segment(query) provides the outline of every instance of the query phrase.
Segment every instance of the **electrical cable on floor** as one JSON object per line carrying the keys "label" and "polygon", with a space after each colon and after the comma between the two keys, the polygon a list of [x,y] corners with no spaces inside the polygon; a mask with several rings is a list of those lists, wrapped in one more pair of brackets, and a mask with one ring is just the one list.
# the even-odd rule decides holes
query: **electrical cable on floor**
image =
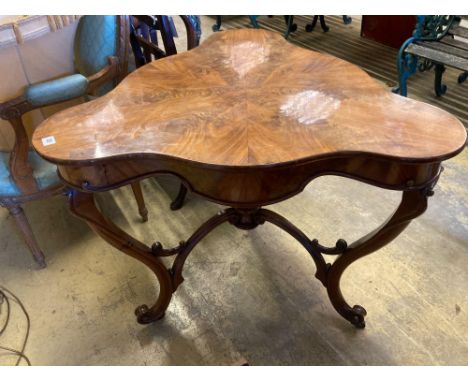
{"label": "electrical cable on floor", "polygon": [[0,337],[6,330],[10,320],[11,307],[10,303],[10,299],[19,305],[23,312],[26,318],[27,322],[27,328],[26,333],[21,350],[17,350],[7,347],[0,345],[0,350],[4,350],[9,352],[18,356],[15,366],[19,365],[22,359],[26,361],[29,366],[31,366],[31,363],[29,359],[24,353],[27,343],[29,337],[30,329],[30,318],[23,304],[18,297],[6,288],[0,285],[0,320],[3,315],[3,306],[5,306],[6,316],[4,323],[0,330]]}

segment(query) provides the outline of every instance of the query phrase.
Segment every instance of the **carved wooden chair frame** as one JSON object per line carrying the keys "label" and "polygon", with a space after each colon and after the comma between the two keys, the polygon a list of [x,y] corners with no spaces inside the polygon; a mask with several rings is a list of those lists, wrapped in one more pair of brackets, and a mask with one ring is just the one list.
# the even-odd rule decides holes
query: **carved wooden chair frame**
{"label": "carved wooden chair frame", "polygon": [[[29,139],[21,117],[26,113],[42,107],[60,103],[65,101],[54,102],[33,106],[24,95],[0,104],[0,118],[9,122],[14,130],[15,142],[10,155],[9,163],[10,175],[13,181],[21,192],[18,196],[0,196],[0,206],[6,207],[14,218],[19,227],[28,246],[31,251],[36,262],[41,268],[46,266],[44,256],[36,241],[28,221],[21,206],[25,202],[48,198],[64,192],[64,185],[56,184],[40,191],[33,174],[33,170],[29,162],[28,156],[30,145]],[[108,56],[108,65],[96,73],[88,77],[88,84],[85,94],[93,95],[101,85],[113,80],[117,84],[127,75],[128,69],[129,46],[128,42],[129,30],[129,17],[125,15],[120,15],[117,20],[118,24],[117,56]],[[147,219],[147,211],[145,206],[140,184],[137,182],[131,185],[138,204],[140,214],[145,222]],[[68,99],[70,100],[81,97],[81,96]]]}
{"label": "carved wooden chair frame", "polygon": [[[152,55],[157,59],[163,58],[172,55],[177,54],[177,50],[173,38],[174,37],[171,31],[170,21],[168,16],[160,15],[154,17],[150,15],[134,15],[131,27],[131,38],[135,39],[134,50],[134,54],[136,57],[135,45],[138,45],[143,50],[144,62],[139,63],[136,59],[136,66],[139,67],[152,61]],[[186,29],[187,37],[187,51],[199,45],[199,38],[195,27],[189,16],[180,15]],[[151,30],[159,30],[161,34],[164,50],[161,49],[151,35]],[[150,33],[145,33],[143,36],[135,32],[136,28],[141,25],[145,27]]]}

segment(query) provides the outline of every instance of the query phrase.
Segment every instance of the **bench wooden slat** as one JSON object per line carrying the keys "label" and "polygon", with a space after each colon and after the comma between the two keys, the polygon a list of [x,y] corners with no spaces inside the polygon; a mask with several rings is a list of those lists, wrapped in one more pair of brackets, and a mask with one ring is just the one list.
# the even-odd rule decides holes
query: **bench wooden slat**
{"label": "bench wooden slat", "polygon": [[468,59],[461,57],[453,56],[449,56],[447,53],[424,46],[416,44],[411,44],[405,51],[421,57],[423,57],[436,62],[465,71],[468,71]]}
{"label": "bench wooden slat", "polygon": [[459,48],[463,50],[467,50],[468,52],[468,43],[457,39],[455,39],[450,36],[446,36],[440,40],[441,43]]}
{"label": "bench wooden slat", "polygon": [[[445,43],[437,42],[418,42],[415,44],[425,47],[429,48],[433,50],[443,52],[450,56],[454,56],[463,58],[468,59],[468,50],[458,48],[458,47],[453,46],[444,44]],[[468,48],[468,44],[464,45]]]}
{"label": "bench wooden slat", "polygon": [[468,38],[468,29],[460,26],[456,26],[458,27],[452,28],[449,31],[449,33],[459,37]]}

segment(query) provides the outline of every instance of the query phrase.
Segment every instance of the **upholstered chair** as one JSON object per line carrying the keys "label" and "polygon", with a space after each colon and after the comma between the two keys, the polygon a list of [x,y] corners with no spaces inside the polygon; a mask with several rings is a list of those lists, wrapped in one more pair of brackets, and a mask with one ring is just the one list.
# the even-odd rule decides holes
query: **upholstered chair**
{"label": "upholstered chair", "polygon": [[[31,110],[81,97],[89,98],[102,95],[120,82],[127,75],[129,46],[128,42],[129,30],[129,16],[83,16],[79,21],[74,41],[74,61],[76,72],[67,76],[28,86],[22,96],[0,105],[0,117],[10,122],[15,134],[15,142],[12,151],[0,153],[0,205],[7,208],[15,220],[35,260],[40,267],[45,267],[46,263],[42,252],[37,243],[21,205],[26,202],[50,197],[64,192],[64,186],[60,183],[55,166],[40,158],[30,147],[30,143],[22,121],[22,116]],[[144,221],[148,220],[140,183],[133,183],[132,188],[136,198],[140,214]]]}
{"label": "upholstered chair", "polygon": [[[177,35],[174,25],[170,17],[165,15],[136,15],[131,17],[130,29],[130,41],[135,60],[136,69],[154,60],[177,54],[176,45],[174,39]],[[180,17],[184,24],[187,36],[187,50],[193,49],[199,45],[201,34],[201,25],[199,16],[189,15],[181,15]],[[181,183],[177,195],[170,205],[171,210],[180,209],[183,205],[187,192],[187,188]],[[161,33],[162,45],[158,44],[157,35],[157,31]]]}

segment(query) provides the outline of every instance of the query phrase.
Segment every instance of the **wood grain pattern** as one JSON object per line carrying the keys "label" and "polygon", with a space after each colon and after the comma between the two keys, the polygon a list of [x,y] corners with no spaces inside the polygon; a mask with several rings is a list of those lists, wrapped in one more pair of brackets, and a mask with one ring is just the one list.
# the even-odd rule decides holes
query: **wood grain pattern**
{"label": "wood grain pattern", "polygon": [[[450,114],[430,105],[391,94],[359,68],[342,60],[290,45],[278,34],[261,30],[246,29],[221,32],[210,37],[199,48],[151,63],[131,74],[112,92],[92,102],[68,109],[49,118],[34,133],[33,144],[40,154],[54,163],[82,164],[119,157],[174,158],[187,161],[192,165],[237,166],[248,167],[276,165],[325,156],[369,154],[398,161],[435,162],[451,157],[463,148],[467,134],[462,124]],[[54,135],[57,144],[43,147],[40,139]]]}

